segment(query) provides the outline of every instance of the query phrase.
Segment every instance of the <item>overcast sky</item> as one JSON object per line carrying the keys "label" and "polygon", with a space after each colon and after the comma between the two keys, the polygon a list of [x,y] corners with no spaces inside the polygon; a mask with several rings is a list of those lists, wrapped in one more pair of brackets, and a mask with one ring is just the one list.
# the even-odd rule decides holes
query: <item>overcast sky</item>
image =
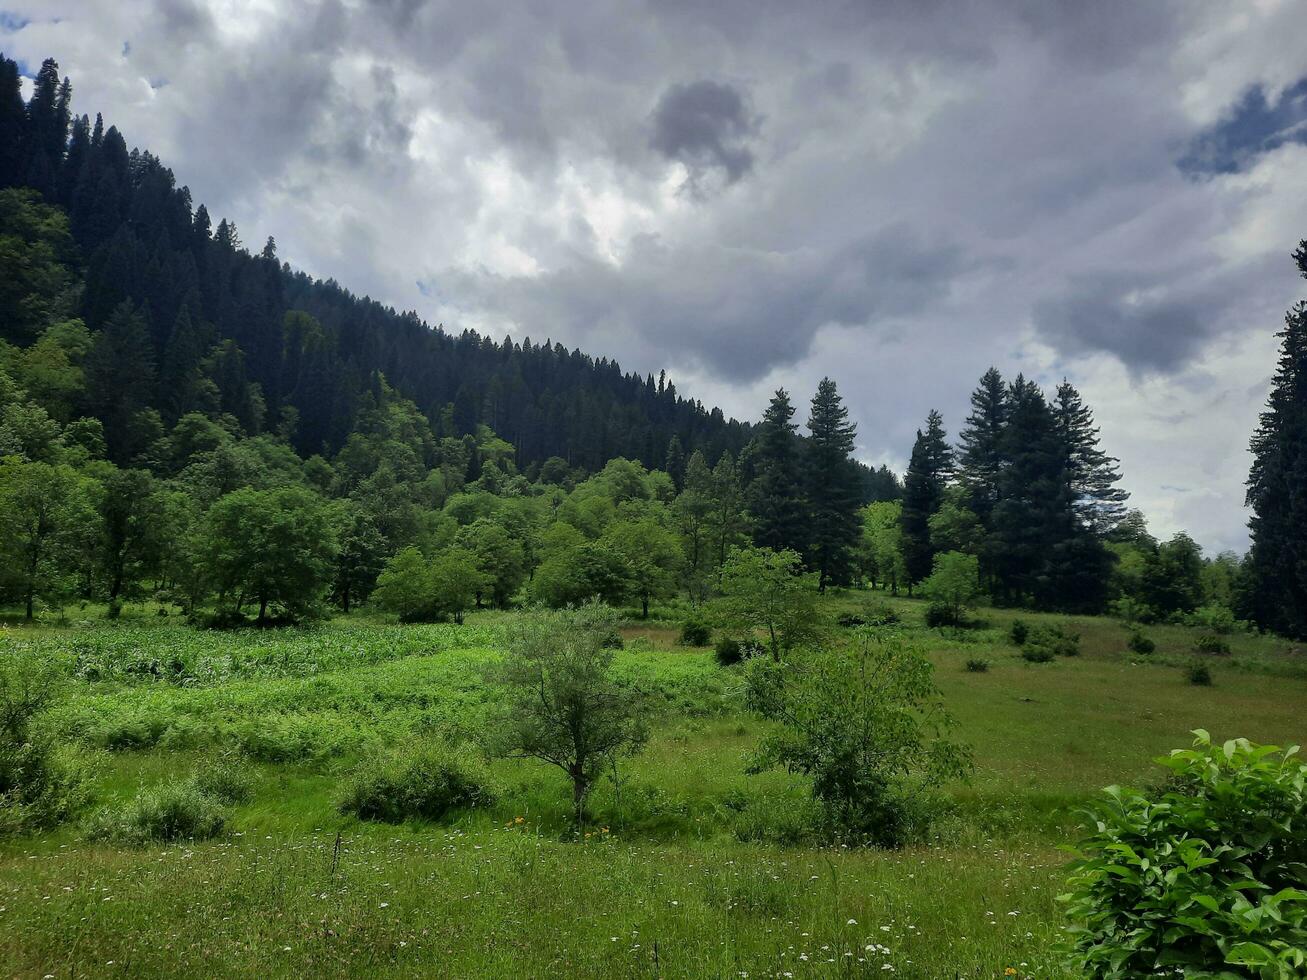
{"label": "overcast sky", "polygon": [[450,328],[561,341],[643,373],[666,367],[682,392],[751,420],[779,385],[805,403],[823,374],[835,378],[858,423],[860,456],[901,469],[927,410],[938,407],[955,435],[977,378],[990,364],[1052,384],[1069,377],[1096,411],[1106,449],[1121,458],[1128,488],[1158,534],[1186,527],[1208,550],[1245,547],[1247,442],[1266,394],[1284,310],[1306,291],[1287,256],[1307,231],[1307,10],[1302,0],[845,0],[666,0],[662,2],[362,0],[0,0],[0,49],[33,71],[50,55],[73,80],[75,109],[119,125],[130,144],[153,150],[215,215],[232,218],[251,247],[274,234],[284,260]]}

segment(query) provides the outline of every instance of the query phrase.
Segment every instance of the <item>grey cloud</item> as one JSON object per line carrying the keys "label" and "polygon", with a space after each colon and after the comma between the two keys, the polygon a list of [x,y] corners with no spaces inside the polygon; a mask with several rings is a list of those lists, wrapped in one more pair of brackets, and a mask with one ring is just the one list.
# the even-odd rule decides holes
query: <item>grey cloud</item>
{"label": "grey cloud", "polygon": [[1253,86],[1231,107],[1220,121],[1194,137],[1177,163],[1182,172],[1195,176],[1237,172],[1246,169],[1258,156],[1289,143],[1307,143],[1307,77],[1279,93],[1273,102],[1269,100],[1262,85]]}
{"label": "grey cloud", "polygon": [[754,156],[750,143],[758,131],[758,122],[749,110],[744,96],[734,86],[709,80],[701,80],[690,83],[673,85],[662,94],[652,114],[650,145],[667,159],[683,162],[696,180],[708,170],[719,168],[727,183],[733,183],[753,169]]}

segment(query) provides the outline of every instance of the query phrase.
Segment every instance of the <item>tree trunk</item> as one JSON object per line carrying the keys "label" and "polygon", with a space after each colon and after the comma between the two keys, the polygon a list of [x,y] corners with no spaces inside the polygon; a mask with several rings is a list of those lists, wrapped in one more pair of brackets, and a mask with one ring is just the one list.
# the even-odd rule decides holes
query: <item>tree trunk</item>
{"label": "tree trunk", "polygon": [[585,818],[585,800],[588,788],[587,781],[582,771],[578,768],[574,768],[571,772],[573,783],[574,824],[578,828],[584,824]]}
{"label": "tree trunk", "polygon": [[642,619],[647,619],[649,614],[649,600],[647,594],[642,597]]}
{"label": "tree trunk", "polygon": [[266,597],[260,595],[260,600],[259,611],[257,621],[261,623],[265,621],[268,601]]}

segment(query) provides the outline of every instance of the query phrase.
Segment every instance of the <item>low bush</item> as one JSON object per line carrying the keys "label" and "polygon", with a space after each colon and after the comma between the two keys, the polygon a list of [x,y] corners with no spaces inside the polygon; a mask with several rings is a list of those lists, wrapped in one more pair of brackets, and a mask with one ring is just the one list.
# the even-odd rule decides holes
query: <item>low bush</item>
{"label": "low bush", "polygon": [[604,637],[601,643],[603,648],[608,649],[620,650],[624,649],[626,644],[620,632],[616,629],[611,629]]}
{"label": "low bush", "polygon": [[1307,974],[1307,893],[1302,886],[1307,854],[1307,765],[1288,752],[1239,739],[1213,746],[1207,732],[1197,731],[1193,750],[1177,750],[1159,761],[1170,770],[1169,790],[1158,797],[1113,786],[1092,815],[1097,830],[1083,842],[1071,872],[1069,893],[1062,897],[1070,914],[1075,969],[1094,978],[1173,976],[1291,978]]}
{"label": "low bush", "polygon": [[1033,663],[1047,663],[1053,661],[1055,657],[1054,653],[1050,650],[1044,647],[1031,645],[1022,649],[1022,657],[1027,661]]}
{"label": "low bush", "polygon": [[960,625],[960,620],[954,608],[944,603],[932,602],[927,606],[924,616],[924,623],[927,628],[935,628]]}
{"label": "low bush", "polygon": [[1202,663],[1194,663],[1187,668],[1186,675],[1188,680],[1192,685],[1199,686],[1211,686],[1213,682],[1212,674],[1208,666]]}
{"label": "low bush", "polygon": [[346,783],[338,802],[338,810],[361,818],[397,824],[409,819],[441,820],[452,811],[492,805],[497,795],[485,767],[469,753],[438,744],[429,744],[365,762]]}
{"label": "low bush", "polygon": [[55,677],[46,667],[14,656],[0,661],[0,837],[51,827],[71,817],[87,803],[89,780],[86,765],[75,755],[59,746],[43,725],[46,713],[55,701]]}
{"label": "low bush", "polygon": [[858,613],[845,611],[839,614],[836,618],[836,625],[843,628],[853,628],[866,625],[865,619]]}
{"label": "low bush", "polygon": [[1196,651],[1200,653],[1218,655],[1231,655],[1231,649],[1227,641],[1215,634],[1205,633],[1198,637],[1194,645]]}
{"label": "low bush", "polygon": [[253,794],[253,772],[235,753],[224,753],[196,772],[193,778],[197,789],[224,804],[232,805],[249,802]]}
{"label": "low bush", "polygon": [[1128,647],[1132,652],[1143,655],[1152,654],[1155,650],[1155,644],[1153,640],[1137,630],[1131,632],[1128,642]]}
{"label": "low bush", "polygon": [[1040,625],[1029,631],[1023,652],[1027,660],[1031,660],[1029,653],[1033,651],[1046,652],[1050,656],[1033,662],[1046,662],[1056,656],[1070,657],[1079,655],[1079,634],[1071,632],[1064,626]]}
{"label": "low bush", "polygon": [[701,622],[692,619],[683,625],[680,638],[680,643],[687,646],[700,647],[707,646],[711,640],[711,631],[709,627]]}
{"label": "low bush", "polygon": [[1185,619],[1189,625],[1200,627],[1210,634],[1225,635],[1234,632],[1238,625],[1233,612],[1228,607],[1218,604],[1211,604],[1196,609]]}
{"label": "low bush", "polygon": [[718,639],[714,648],[715,659],[720,666],[727,667],[740,663],[745,658],[745,652],[740,642],[734,638],[723,636]]}
{"label": "low bush", "polygon": [[1016,646],[1021,646],[1025,644],[1029,634],[1029,627],[1027,623],[1020,619],[1014,619],[1009,630],[1009,638],[1012,644]]}
{"label": "low bush", "polygon": [[1110,612],[1127,624],[1141,623],[1146,625],[1156,623],[1158,618],[1156,611],[1150,606],[1138,600],[1128,596],[1124,596],[1109,603]]}
{"label": "low bush", "polygon": [[968,672],[972,672],[979,673],[988,671],[990,666],[989,661],[979,658],[971,658],[966,661],[965,667]]}
{"label": "low bush", "polygon": [[865,626],[886,626],[900,623],[900,617],[898,613],[889,603],[882,601],[875,601],[868,604],[862,615]]}
{"label": "low bush", "polygon": [[94,816],[88,828],[88,838],[118,843],[141,844],[153,841],[202,840],[217,836],[225,828],[228,817],[223,801],[200,787],[198,778],[171,781],[143,791],[124,807],[103,809]]}

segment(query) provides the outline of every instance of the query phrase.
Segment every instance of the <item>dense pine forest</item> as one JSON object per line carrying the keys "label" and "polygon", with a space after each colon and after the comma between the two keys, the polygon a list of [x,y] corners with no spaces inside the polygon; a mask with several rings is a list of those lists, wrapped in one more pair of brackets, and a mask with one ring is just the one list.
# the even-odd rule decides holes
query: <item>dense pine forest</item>
{"label": "dense pine forest", "polygon": [[1184,533],[1159,543],[1127,503],[1117,462],[1101,445],[1091,410],[1067,380],[1051,390],[992,368],[982,376],[953,446],[938,412],[919,431],[904,478],[853,459],[855,432],[834,381],[822,381],[801,430],[788,392],[778,391],[758,424],[742,424],[679,394],[666,377],[628,375],[614,362],[549,344],[458,335],[296,271],[278,258],[273,240],[252,253],[226,219],[216,222],[157,158],[128,144],[116,127],[73,112],[71,82],[47,59],[24,102],[16,62],[0,60],[0,386],[6,595],[29,616],[77,601],[106,601],[114,612],[129,598],[153,596],[226,621],[255,609],[260,621],[319,613],[328,598],[345,611],[376,593],[417,618],[449,603],[396,599],[396,575],[425,575],[440,555],[452,580],[477,582],[475,605],[607,598],[711,597],[733,548],[747,543],[795,556],[820,589],[864,583],[910,592],[962,560],[978,591],[1003,605],[1088,612],[1114,608],[1139,621],[1196,615],[1237,616],[1301,637],[1307,629],[1298,484],[1303,482],[1303,309],[1291,312],[1276,389],[1259,432],[1249,499],[1256,511],[1252,557],[1206,556]]}

